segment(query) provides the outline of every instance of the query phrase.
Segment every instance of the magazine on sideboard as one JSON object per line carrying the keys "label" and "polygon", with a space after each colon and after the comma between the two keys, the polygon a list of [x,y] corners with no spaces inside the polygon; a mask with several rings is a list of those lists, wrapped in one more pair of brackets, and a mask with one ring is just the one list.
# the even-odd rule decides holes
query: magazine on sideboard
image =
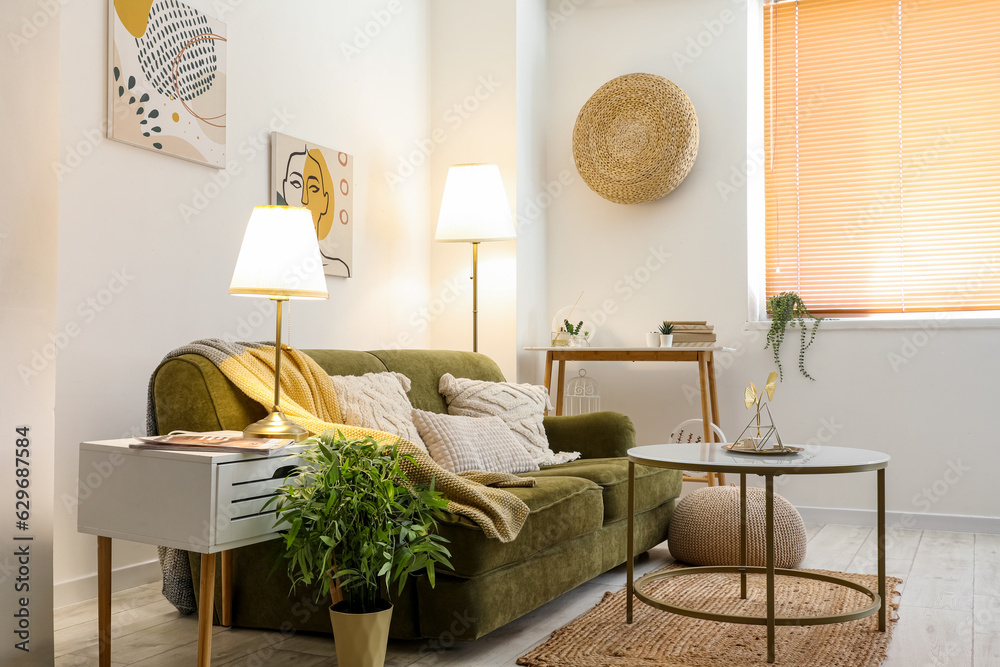
{"label": "magazine on sideboard", "polygon": [[128,447],[138,449],[186,451],[207,451],[225,453],[250,453],[267,456],[281,452],[296,441],[289,439],[270,439],[207,435],[195,432],[176,431],[164,436],[137,437],[138,442],[132,443]]}

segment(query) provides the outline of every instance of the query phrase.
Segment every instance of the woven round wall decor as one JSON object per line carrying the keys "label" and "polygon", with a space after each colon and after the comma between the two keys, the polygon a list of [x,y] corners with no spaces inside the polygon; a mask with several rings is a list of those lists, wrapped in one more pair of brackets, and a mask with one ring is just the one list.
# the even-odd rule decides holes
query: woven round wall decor
{"label": "woven round wall decor", "polygon": [[573,153],[578,172],[591,189],[609,201],[622,204],[637,204],[659,199],[675,189],[691,171],[698,151],[699,131],[697,116],[691,101],[680,87],[661,76],[645,73],[634,73],[618,77],[602,85],[581,108],[573,132]]}

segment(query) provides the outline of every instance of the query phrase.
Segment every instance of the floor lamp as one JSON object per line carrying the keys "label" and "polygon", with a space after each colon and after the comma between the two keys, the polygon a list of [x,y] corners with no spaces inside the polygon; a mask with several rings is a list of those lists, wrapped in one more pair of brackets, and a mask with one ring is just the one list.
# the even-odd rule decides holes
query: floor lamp
{"label": "floor lamp", "polygon": [[287,419],[280,408],[280,380],[282,303],[290,299],[328,299],[328,293],[315,229],[310,211],[304,208],[281,206],[259,206],[254,208],[249,220],[229,290],[232,295],[267,297],[275,301],[277,306],[274,373],[275,380],[273,405],[269,416],[244,428],[244,437],[267,438],[289,438],[300,441],[308,437],[308,430]]}
{"label": "floor lamp", "polygon": [[516,239],[516,233],[507,198],[498,166],[494,164],[464,164],[450,166],[447,176],[438,219],[435,240],[441,242],[472,242],[473,254],[472,266],[473,296],[473,351],[478,352],[478,243]]}

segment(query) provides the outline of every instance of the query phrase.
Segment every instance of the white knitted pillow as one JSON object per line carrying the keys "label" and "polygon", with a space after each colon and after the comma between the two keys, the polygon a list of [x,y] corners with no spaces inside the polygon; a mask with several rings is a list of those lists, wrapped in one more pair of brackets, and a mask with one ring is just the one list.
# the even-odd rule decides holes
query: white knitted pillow
{"label": "white knitted pillow", "polygon": [[550,465],[568,462],[581,457],[579,452],[554,452],[550,449],[543,424],[544,411],[552,408],[545,387],[537,385],[482,381],[455,377],[450,374],[445,374],[440,378],[439,391],[446,398],[449,414],[473,417],[497,416],[502,419],[537,465]]}
{"label": "white knitted pillow", "polygon": [[412,420],[412,406],[407,395],[411,385],[410,379],[401,373],[384,372],[382,373],[370,373],[360,376],[331,376],[335,390],[336,399],[341,410],[345,424],[384,431],[401,437],[412,442],[427,451]]}
{"label": "white knitted pillow", "polygon": [[457,474],[474,470],[487,472],[516,473],[535,471],[539,469],[503,421],[497,417],[476,418],[441,414],[414,409],[412,413],[413,420],[433,460],[446,470]]}

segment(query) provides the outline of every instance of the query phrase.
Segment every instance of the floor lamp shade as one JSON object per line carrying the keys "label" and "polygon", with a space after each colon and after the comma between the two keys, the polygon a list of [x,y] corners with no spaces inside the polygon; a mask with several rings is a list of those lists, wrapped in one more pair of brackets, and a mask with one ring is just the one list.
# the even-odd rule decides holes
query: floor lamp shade
{"label": "floor lamp shade", "polygon": [[434,240],[442,242],[471,242],[473,249],[472,275],[473,285],[473,351],[478,351],[478,244],[482,242],[511,240],[516,238],[516,231],[498,166],[494,164],[465,164],[451,166],[447,176]]}
{"label": "floor lamp shade", "polygon": [[451,166],[447,176],[434,240],[444,242],[479,242],[509,240],[516,239],[515,227],[499,169],[496,164],[469,164]]}
{"label": "floor lamp shade", "polygon": [[229,290],[230,294],[280,298],[327,299],[328,294],[318,242],[311,214],[308,209],[283,206],[259,206],[254,208],[247,226]]}

